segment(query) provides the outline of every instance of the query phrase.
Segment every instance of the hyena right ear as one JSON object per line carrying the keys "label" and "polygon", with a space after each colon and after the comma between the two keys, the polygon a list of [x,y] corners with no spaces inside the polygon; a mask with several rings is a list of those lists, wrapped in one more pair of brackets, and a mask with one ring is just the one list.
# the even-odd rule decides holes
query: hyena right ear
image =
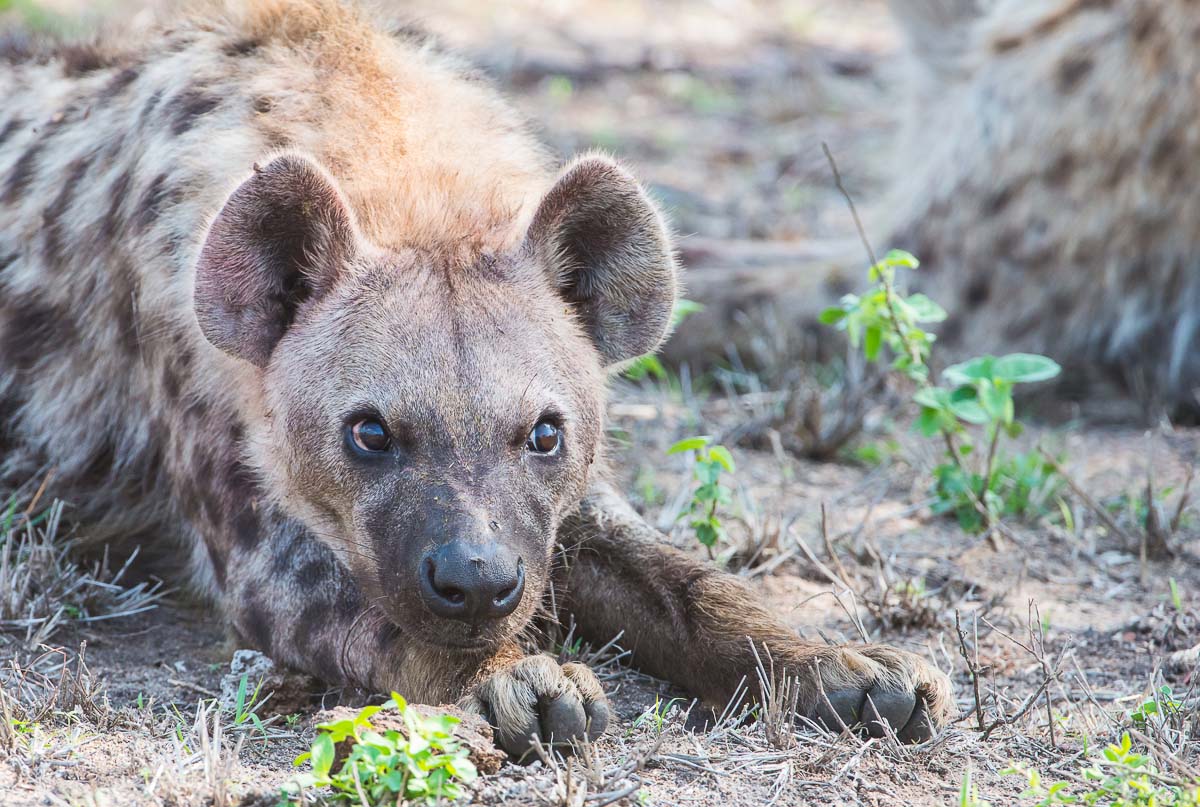
{"label": "hyena right ear", "polygon": [[230,196],[211,225],[199,256],[195,277],[194,308],[203,334],[215,347],[263,368],[301,306],[324,295],[332,286],[343,266],[355,255],[358,239],[352,213],[332,178],[314,163],[298,155],[283,155],[256,169]]}
{"label": "hyena right ear", "polygon": [[668,333],[678,288],[677,270],[669,233],[660,213],[634,177],[606,156],[592,155],[578,159],[566,169],[540,203],[526,236],[525,249],[550,270],[563,297],[570,303],[606,365],[612,367],[656,349]]}

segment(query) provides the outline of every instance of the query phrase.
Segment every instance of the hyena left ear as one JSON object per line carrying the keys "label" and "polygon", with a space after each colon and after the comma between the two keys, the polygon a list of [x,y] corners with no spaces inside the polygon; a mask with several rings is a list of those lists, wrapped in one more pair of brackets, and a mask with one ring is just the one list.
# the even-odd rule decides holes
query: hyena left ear
{"label": "hyena left ear", "polygon": [[588,155],[569,166],[541,202],[526,237],[525,248],[555,275],[561,294],[573,306],[606,364],[616,364],[655,350],[668,333],[677,292],[677,272],[670,237],[660,213],[635,178],[609,158]]}
{"label": "hyena left ear", "polygon": [[260,167],[231,194],[209,229],[198,260],[194,289],[194,308],[203,334],[214,346],[231,355],[265,368],[275,347],[293,321],[300,307],[323,296],[332,286],[342,268],[356,253],[358,238],[351,211],[330,175],[302,155],[283,155]]}

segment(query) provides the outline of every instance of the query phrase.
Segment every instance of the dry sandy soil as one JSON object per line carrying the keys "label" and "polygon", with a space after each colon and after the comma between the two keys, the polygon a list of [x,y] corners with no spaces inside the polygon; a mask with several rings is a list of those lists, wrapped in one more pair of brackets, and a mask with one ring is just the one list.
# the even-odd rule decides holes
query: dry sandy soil
{"label": "dry sandy soil", "polygon": [[[599,805],[611,803],[671,805],[960,805],[959,788],[969,770],[981,798],[996,806],[1022,803],[1023,778],[999,773],[1014,761],[1034,765],[1050,777],[1078,781],[1086,757],[1130,727],[1167,778],[1195,777],[1200,765],[1194,663],[1171,665],[1170,654],[1200,643],[1200,522],[1182,497],[1200,445],[1200,431],[1097,426],[1059,414],[1022,438],[1026,449],[1038,440],[1062,457],[1077,491],[1064,484],[1040,516],[1014,523],[990,541],[930,512],[928,488],[937,450],[912,434],[898,394],[884,391],[868,406],[865,431],[830,459],[815,461],[783,450],[782,424],[764,415],[780,375],[767,367],[752,379],[691,369],[670,382],[620,383],[613,398],[613,435],[634,501],[675,543],[703,553],[677,517],[692,484],[685,458],[665,456],[673,439],[701,432],[716,435],[733,448],[739,465],[721,560],[739,569],[785,621],[812,639],[888,641],[920,652],[953,677],[961,717],[931,742],[918,747],[770,727],[694,709],[686,695],[606,657],[596,658],[621,718],[586,761],[506,767],[473,787],[473,803]],[[881,3],[808,0],[676,2],[519,2],[496,4],[446,0],[410,4],[419,19],[488,68],[563,155],[597,145],[628,158],[671,208],[680,233],[725,239],[842,240],[854,233],[820,151],[821,140],[834,147],[852,192],[867,199],[880,188],[897,97],[897,35]],[[312,736],[315,713],[345,692],[270,699],[257,714],[278,716],[263,733],[210,706],[234,652],[215,615],[175,592],[140,614],[90,623],[71,610],[50,637],[15,628],[0,634],[0,707],[0,805],[270,804]],[[1168,560],[1139,559],[1148,472],[1166,520],[1180,512]],[[1168,725],[1132,726],[1129,713],[1165,684],[1183,704]],[[671,703],[662,721],[640,718],[657,703]],[[965,656],[976,669],[982,719]],[[109,13],[125,13],[130,4],[109,2]],[[53,5],[70,14],[80,5],[63,1]]]}

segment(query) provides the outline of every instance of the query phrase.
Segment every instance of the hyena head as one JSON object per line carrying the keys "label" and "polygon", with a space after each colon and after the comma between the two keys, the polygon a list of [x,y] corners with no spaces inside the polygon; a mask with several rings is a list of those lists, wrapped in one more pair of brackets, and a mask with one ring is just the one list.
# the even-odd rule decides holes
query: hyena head
{"label": "hyena head", "polygon": [[658,346],[668,328],[676,292],[676,271],[664,222],[635,179],[604,157],[583,158],[567,168],[541,201],[520,246],[498,255],[470,248],[385,250],[367,241],[333,178],[306,157],[285,154],[252,174],[228,199],[209,229],[197,265],[194,302],[198,323],[211,344],[250,365],[258,388],[245,397],[251,448],[275,501],[335,550],[370,602],[418,640],[465,649],[487,649],[523,629],[543,598],[559,520],[581,497],[601,445],[606,372]]}

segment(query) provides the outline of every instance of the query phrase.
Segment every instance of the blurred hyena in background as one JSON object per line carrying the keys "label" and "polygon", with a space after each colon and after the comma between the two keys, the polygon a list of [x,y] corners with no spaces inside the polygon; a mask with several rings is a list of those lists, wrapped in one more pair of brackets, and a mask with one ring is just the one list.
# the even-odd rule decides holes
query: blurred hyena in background
{"label": "blurred hyena in background", "polygon": [[[1021,350],[1047,353],[1065,365],[1065,388],[1077,392],[1108,381],[1145,403],[1195,413],[1200,366],[1197,350],[1200,298],[1196,242],[1200,227],[1200,197],[1195,194],[1200,123],[1200,17],[1193,2],[1173,0],[891,0],[892,10],[907,36],[909,63],[905,120],[891,165],[892,187],[885,200],[857,199],[873,209],[867,225],[877,248],[905,247],[923,260],[919,280],[952,316],[940,329],[943,343],[967,353]],[[770,297],[785,323],[809,325],[820,308],[854,286],[865,258],[858,246],[826,267],[802,266],[775,280],[770,291],[737,272],[695,277],[691,293],[711,306],[677,335],[675,356],[693,356],[713,348],[713,322]]]}

